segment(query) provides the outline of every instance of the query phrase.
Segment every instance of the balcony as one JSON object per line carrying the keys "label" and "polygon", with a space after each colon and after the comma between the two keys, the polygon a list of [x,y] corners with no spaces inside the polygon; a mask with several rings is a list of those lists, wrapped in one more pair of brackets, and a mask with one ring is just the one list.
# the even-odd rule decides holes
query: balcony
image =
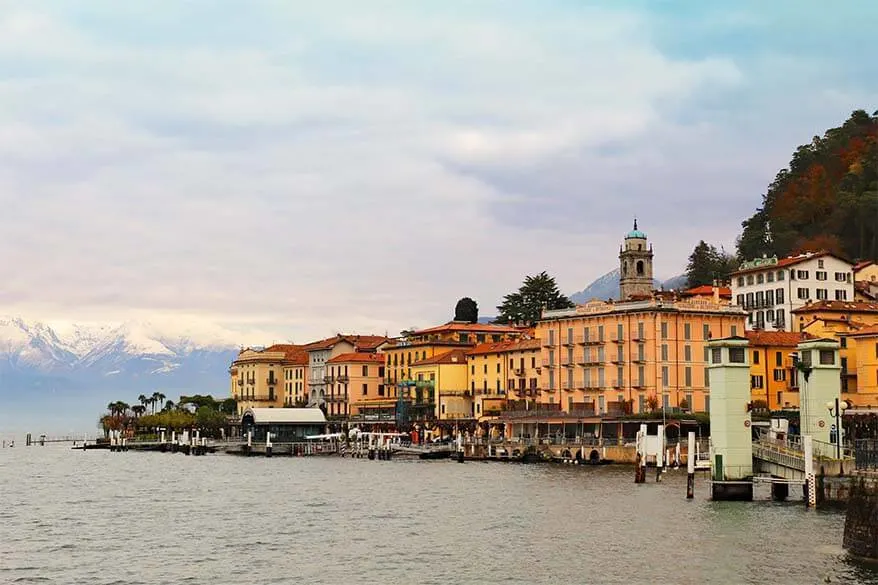
{"label": "balcony", "polygon": [[611,363],[616,364],[624,364],[625,362],[624,356],[616,356],[610,359]]}
{"label": "balcony", "polygon": [[345,383],[349,382],[349,377],[346,373],[342,375],[338,375],[336,379],[339,383]]}
{"label": "balcony", "polygon": [[645,356],[639,355],[631,359],[632,363],[637,364],[642,364],[646,363],[646,361]]}
{"label": "balcony", "polygon": [[517,368],[513,370],[513,373],[515,377],[525,377],[525,369],[521,368]]}
{"label": "balcony", "polygon": [[578,362],[579,365],[584,366],[600,366],[603,362],[595,358],[581,358]]}
{"label": "balcony", "polygon": [[545,367],[556,367],[557,363],[555,361],[543,358],[542,362],[542,366]]}
{"label": "balcony", "polygon": [[610,341],[611,343],[620,344],[625,342],[625,341],[624,337],[612,336],[611,335]]}
{"label": "balcony", "polygon": [[325,383],[333,383],[334,381],[334,376],[328,375],[326,376],[324,376],[323,381]]}
{"label": "balcony", "polygon": [[574,337],[565,337],[562,341],[564,346],[574,346],[576,342]]}
{"label": "balcony", "polygon": [[566,381],[562,382],[562,389],[566,391],[572,391],[576,388],[573,382],[568,380],[569,381]]}
{"label": "balcony", "polygon": [[614,380],[612,384],[612,387],[616,389],[620,389],[624,388],[624,381],[620,380]]}
{"label": "balcony", "polygon": [[243,386],[244,384],[244,380],[242,379],[238,379],[237,381],[237,385],[239,386]]}
{"label": "balcony", "polygon": [[543,339],[542,345],[545,347],[554,347],[557,345],[557,341],[553,338],[548,338],[544,340]]}
{"label": "balcony", "polygon": [[575,362],[575,359],[569,356],[565,356],[561,358],[561,365],[565,367],[573,367]]}
{"label": "balcony", "polygon": [[592,337],[579,336],[576,338],[577,344],[582,345],[590,346],[595,345],[602,345],[605,341]]}
{"label": "balcony", "polygon": [[274,385],[278,384],[278,380],[272,377],[268,377],[266,381],[266,384],[270,386],[274,386]]}

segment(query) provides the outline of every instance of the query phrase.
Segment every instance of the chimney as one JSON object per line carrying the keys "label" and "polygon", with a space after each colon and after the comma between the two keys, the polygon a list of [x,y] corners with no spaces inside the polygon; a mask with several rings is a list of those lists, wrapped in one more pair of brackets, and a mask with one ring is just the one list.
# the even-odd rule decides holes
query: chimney
{"label": "chimney", "polygon": [[713,301],[718,304],[720,303],[720,289],[718,283],[718,281],[714,281],[714,284],[712,288],[713,296]]}

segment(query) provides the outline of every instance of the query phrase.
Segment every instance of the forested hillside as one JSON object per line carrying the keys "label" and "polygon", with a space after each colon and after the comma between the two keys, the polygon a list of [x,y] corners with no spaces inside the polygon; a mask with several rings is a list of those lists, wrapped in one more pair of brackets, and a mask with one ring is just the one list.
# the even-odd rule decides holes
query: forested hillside
{"label": "forested hillside", "polygon": [[843,125],[826,131],[822,137],[815,136],[811,143],[797,148],[788,168],[780,171],[763,196],[762,204],[751,217],[743,222],[743,231],[738,241],[737,258],[744,260],[766,255],[783,256],[809,250],[826,249],[851,259],[878,258],[878,110],[871,116],[865,111],[857,109]]}

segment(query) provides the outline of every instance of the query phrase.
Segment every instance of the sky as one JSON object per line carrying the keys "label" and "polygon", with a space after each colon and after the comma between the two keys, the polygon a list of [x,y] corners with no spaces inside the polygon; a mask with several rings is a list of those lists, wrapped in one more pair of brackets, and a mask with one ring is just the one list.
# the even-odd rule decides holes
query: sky
{"label": "sky", "polygon": [[635,216],[655,247],[658,278],[682,273],[688,255],[700,238],[732,250],[741,223],[760,203],[761,194],[798,145],[842,122],[855,109],[878,110],[878,60],[871,58],[878,3],[867,1],[705,2],[540,0],[349,1],[197,0],[170,2],[99,0],[0,1],[0,311],[60,323],[138,319],[233,330],[243,344],[309,340],[340,332],[395,334],[404,328],[430,326],[450,319],[458,297],[473,296],[485,316],[528,275],[547,270],[569,294],[616,267],[619,244]]}

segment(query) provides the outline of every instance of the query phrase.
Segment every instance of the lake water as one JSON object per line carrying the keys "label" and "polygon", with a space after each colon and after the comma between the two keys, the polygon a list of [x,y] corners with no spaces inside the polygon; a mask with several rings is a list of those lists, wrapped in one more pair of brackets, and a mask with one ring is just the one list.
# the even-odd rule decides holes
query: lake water
{"label": "lake water", "polygon": [[0,448],[0,583],[114,584],[223,583],[392,584],[569,584],[578,583],[783,584],[832,583],[878,584],[878,569],[853,561],[842,551],[843,513],[807,510],[801,503],[722,503],[708,501],[705,481],[698,482],[695,501],[685,500],[685,471],[669,472],[661,483],[634,484],[632,469],[439,461],[377,461],[330,458],[239,458],[221,455],[190,458],[179,454],[83,452],[61,446]]}

